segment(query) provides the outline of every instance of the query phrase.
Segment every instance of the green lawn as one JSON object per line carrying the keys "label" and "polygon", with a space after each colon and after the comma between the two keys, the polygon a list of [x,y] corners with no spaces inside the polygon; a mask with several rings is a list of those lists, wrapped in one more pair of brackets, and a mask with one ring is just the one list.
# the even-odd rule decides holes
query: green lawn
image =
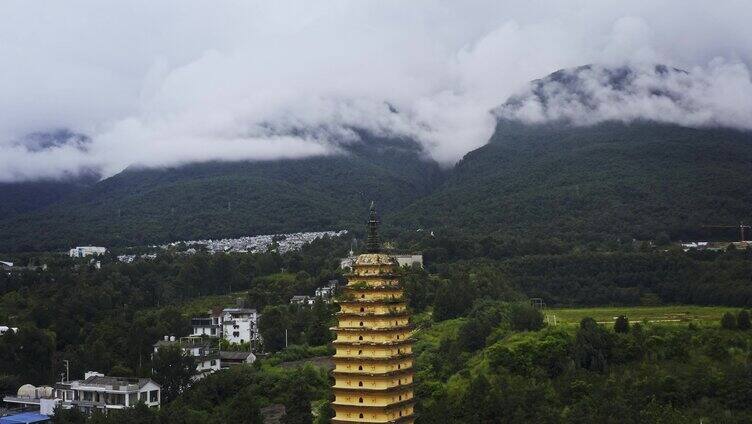
{"label": "green lawn", "polygon": [[721,317],[725,312],[738,312],[739,308],[726,307],[682,305],[667,306],[600,307],[586,308],[555,308],[545,309],[544,314],[548,322],[552,324],[555,316],[556,325],[577,325],[585,317],[591,317],[600,323],[608,324],[613,323],[615,318],[620,315],[626,315],[631,322],[646,321],[661,324],[680,324],[692,321],[704,324],[718,324]]}

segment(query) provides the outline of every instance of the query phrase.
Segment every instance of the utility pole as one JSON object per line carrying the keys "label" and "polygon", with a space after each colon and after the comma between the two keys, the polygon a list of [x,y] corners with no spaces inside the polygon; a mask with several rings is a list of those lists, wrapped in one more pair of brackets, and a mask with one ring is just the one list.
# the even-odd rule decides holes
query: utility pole
{"label": "utility pole", "polygon": [[285,348],[289,347],[288,346],[288,331],[289,330],[285,329]]}
{"label": "utility pole", "polygon": [[66,372],[66,379],[65,381],[66,383],[70,381],[69,374],[69,365],[70,361],[68,360],[63,360],[64,364],[65,362]]}

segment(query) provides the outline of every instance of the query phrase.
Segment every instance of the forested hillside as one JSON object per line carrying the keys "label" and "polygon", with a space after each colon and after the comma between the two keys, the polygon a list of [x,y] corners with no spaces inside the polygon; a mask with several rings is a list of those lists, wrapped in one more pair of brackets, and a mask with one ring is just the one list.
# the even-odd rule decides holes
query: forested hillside
{"label": "forested hillside", "polygon": [[730,130],[685,128],[649,123],[609,123],[588,127],[576,127],[565,124],[527,125],[501,120],[489,144],[468,154],[459,162],[449,180],[436,192],[412,205],[397,215],[399,220],[418,227],[458,229],[466,233],[585,241],[592,240],[655,239],[664,232],[673,239],[720,236],[702,225],[730,225],[749,219],[752,208],[752,191],[748,189],[752,176],[752,134]]}
{"label": "forested hillside", "polygon": [[[735,231],[707,227],[752,221],[752,189],[752,132],[720,128],[691,128],[651,121],[576,123],[563,119],[528,125],[514,117],[515,108],[530,100],[545,106],[553,95],[575,102],[586,111],[598,106],[580,75],[591,67],[556,72],[532,83],[527,97],[512,98],[497,109],[497,127],[488,144],[466,154],[453,168],[442,169],[417,142],[408,139],[380,138],[359,130],[360,142],[339,143],[340,154],[294,160],[205,163],[162,169],[129,169],[87,188],[56,183],[25,183],[0,185],[0,252],[60,249],[83,244],[123,246],[188,239],[336,229],[359,230],[368,202],[376,200],[390,235],[423,229],[445,234],[572,245],[615,243],[642,240],[736,239]],[[628,68],[606,70],[608,88],[620,95],[628,92],[636,76]],[[684,71],[656,66],[656,76]],[[657,92],[653,95],[674,101],[670,92]],[[558,92],[544,88],[552,84]]]}
{"label": "forested hillside", "polygon": [[263,162],[206,163],[166,169],[130,169],[39,211],[0,221],[0,251],[19,251],[59,249],[82,244],[113,246],[135,245],[174,240],[352,228],[358,225],[371,200],[377,201],[385,213],[399,210],[414,200],[428,194],[440,181],[443,175],[437,164],[426,160],[418,145],[408,140],[380,139],[364,135],[365,141],[344,146],[342,154],[304,159]]}

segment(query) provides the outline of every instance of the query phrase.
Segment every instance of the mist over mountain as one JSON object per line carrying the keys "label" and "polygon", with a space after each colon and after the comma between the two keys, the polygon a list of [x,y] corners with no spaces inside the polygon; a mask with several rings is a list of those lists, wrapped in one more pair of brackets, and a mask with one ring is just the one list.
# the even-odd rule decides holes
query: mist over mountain
{"label": "mist over mountain", "polygon": [[379,202],[382,212],[389,214],[430,193],[443,179],[445,173],[437,163],[426,158],[420,145],[411,140],[378,138],[361,132],[362,141],[343,145],[339,154],[307,158],[269,161],[210,162],[158,169],[133,167],[84,189],[75,191],[47,207],[0,220],[0,251],[15,250],[19,251],[59,249],[78,244],[95,244],[111,246],[139,245],[164,241],[348,228],[359,228],[362,214],[372,199]]}
{"label": "mist over mountain", "polygon": [[[449,168],[467,153],[486,144],[496,127],[493,109],[513,95],[525,100],[513,115],[530,122],[566,118],[585,123],[647,119],[693,127],[722,126],[748,129],[751,100],[749,70],[752,59],[752,10],[741,0],[722,2],[709,7],[705,1],[620,1],[604,3],[581,0],[559,3],[512,0],[501,5],[493,1],[416,3],[371,1],[295,2],[170,1],[112,5],[87,0],[43,5],[9,0],[0,4],[0,39],[12,41],[0,45],[0,181],[7,182],[62,178],[93,170],[108,178],[129,167],[164,168],[210,161],[279,160],[337,155],[340,142],[358,138],[350,129],[359,128],[381,138],[406,138],[421,144],[427,156]],[[530,80],[588,63],[599,64],[577,71],[581,91],[599,104],[594,110],[578,109],[555,79],[536,90],[549,98],[545,109],[539,105],[539,96],[524,94]],[[51,133],[61,129],[88,137],[84,147],[80,144],[19,144],[28,134]],[[611,89],[602,70],[627,68],[633,94]],[[671,95],[675,102],[651,94],[654,87]],[[665,64],[666,72],[655,72],[655,64]]]}
{"label": "mist over mountain", "polygon": [[660,64],[648,65],[643,64],[612,67],[600,65],[590,65],[560,70],[542,79],[533,81],[523,92],[513,96],[494,112],[500,118],[531,123],[558,122],[582,126],[611,121],[629,122],[636,121],[650,121],[690,127],[721,127],[747,130],[752,129],[752,88],[750,74],[746,67],[719,63],[713,68],[688,71]]}
{"label": "mist over mountain", "polygon": [[[40,250],[79,244],[130,245],[173,240],[311,230],[359,229],[368,202],[376,199],[391,229],[414,231],[420,228],[504,238],[602,242],[612,240],[651,239],[662,233],[676,240],[712,236],[702,226],[721,223],[731,225],[748,219],[752,198],[746,184],[752,179],[752,135],[740,118],[744,106],[726,114],[714,99],[718,83],[688,71],[662,65],[609,67],[590,65],[561,70],[531,82],[527,88],[495,108],[496,127],[487,144],[466,154],[453,168],[432,159],[429,148],[414,138],[388,136],[359,127],[301,126],[265,124],[265,132],[281,137],[324,140],[327,152],[320,155],[248,161],[211,161],[179,166],[133,166],[94,185],[94,171],[58,184],[26,183],[5,185],[0,250]],[[65,131],[33,137],[26,148],[49,152],[64,148],[84,152],[92,146],[88,138]],[[391,104],[383,105],[398,119],[403,112]]]}

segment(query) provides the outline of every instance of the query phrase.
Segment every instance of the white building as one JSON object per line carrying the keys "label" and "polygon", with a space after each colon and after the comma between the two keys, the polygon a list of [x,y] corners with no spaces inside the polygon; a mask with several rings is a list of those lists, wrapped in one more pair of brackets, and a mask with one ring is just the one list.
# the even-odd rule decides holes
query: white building
{"label": "white building", "polygon": [[337,280],[330,280],[325,286],[317,288],[315,291],[315,297],[323,299],[327,301],[331,299],[334,295],[338,284]]}
{"label": "white building", "polygon": [[260,341],[260,335],[258,327],[259,314],[255,309],[245,308],[225,308],[222,312],[222,330],[223,338],[231,343],[236,343],[240,344],[249,342],[254,343]]}
{"label": "white building", "polygon": [[17,396],[7,396],[2,399],[6,404],[13,404],[25,407],[39,407],[41,413],[51,415],[54,411],[54,407],[59,405],[66,409],[76,408],[88,414],[95,410],[105,411],[132,407],[141,402],[150,407],[159,407],[161,403],[161,386],[152,380],[144,378],[132,378],[110,377],[97,372],[86,372],[85,379],[58,383],[53,387],[35,387],[27,384],[18,389]]}
{"label": "white building", "polygon": [[192,336],[222,337],[223,326],[222,325],[222,310],[212,310],[209,317],[199,317],[191,319],[192,332]]}
{"label": "white building", "polygon": [[219,353],[219,347],[217,341],[209,338],[201,337],[183,337],[178,340],[173,336],[165,336],[164,340],[161,340],[154,344],[154,353],[156,353],[165,346],[176,345],[180,346],[183,351],[193,356],[196,364],[196,373],[193,377],[194,381],[202,378],[221,369],[221,359]]}
{"label": "white building", "polygon": [[259,342],[261,338],[258,327],[258,323],[260,316],[256,309],[237,307],[235,308],[226,308],[221,310],[209,311],[209,317],[200,317],[191,319],[192,331],[192,336],[203,336],[223,338],[229,342],[237,344],[246,343],[254,343]]}
{"label": "white building", "polygon": [[315,302],[315,297],[302,295],[296,295],[291,298],[290,303],[290,304],[307,305],[313,305]]}
{"label": "white building", "polygon": [[16,333],[18,332],[18,328],[16,327],[11,327],[3,325],[0,325],[0,335],[2,335],[9,331]]}
{"label": "white building", "polygon": [[107,251],[105,247],[89,246],[80,246],[69,250],[69,257],[80,258],[90,256],[95,256],[104,255]]}

